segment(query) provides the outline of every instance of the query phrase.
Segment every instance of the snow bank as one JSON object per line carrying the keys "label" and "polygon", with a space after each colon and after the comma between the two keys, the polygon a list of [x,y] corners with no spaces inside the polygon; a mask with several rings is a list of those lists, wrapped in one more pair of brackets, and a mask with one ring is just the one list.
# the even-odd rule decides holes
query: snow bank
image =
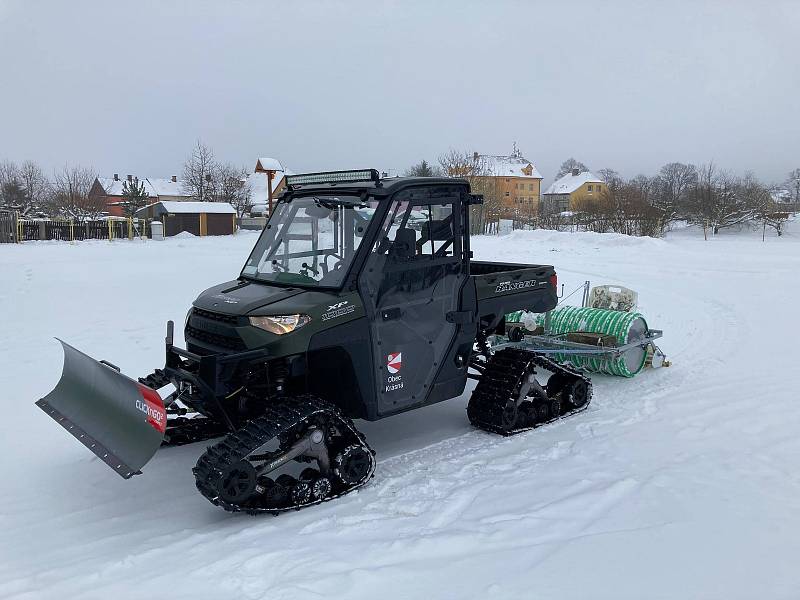
{"label": "snow bank", "polygon": [[[664,244],[664,240],[645,236],[638,237],[614,233],[577,232],[566,232],[542,229],[535,230],[516,230],[507,236],[500,236],[498,243],[531,243],[567,246],[602,247],[607,248],[620,246],[627,247],[640,247],[644,246],[657,247]],[[493,237],[491,236],[479,236],[483,237]]]}
{"label": "snow bank", "polygon": [[203,444],[164,450],[134,479],[123,482],[32,404],[58,381],[62,357],[54,334],[136,377],[162,364],[165,320],[181,321],[194,296],[202,289],[237,275],[258,233],[149,242],[0,244],[0,311],[3,315],[0,373],[5,425],[0,441],[5,485],[0,486],[0,597],[18,599],[183,598],[383,598],[490,599],[795,598],[800,585],[796,558],[800,549],[800,436],[800,413],[791,379],[798,358],[794,339],[775,324],[796,323],[796,299],[800,293],[800,247],[798,237],[770,238],[766,244],[741,243],[729,235],[707,245],[692,232],[663,241],[602,234],[516,232],[503,238],[476,237],[474,245],[478,257],[553,263],[568,290],[589,278],[594,283],[621,283],[637,290],[647,322],[666,331],[663,346],[675,365],[628,380],[595,376],[595,404],[579,416],[512,438],[499,438],[470,428],[464,410],[467,396],[375,423],[357,423],[379,455],[375,480],[358,493],[321,506],[273,518],[225,515],[195,492],[191,470]]}

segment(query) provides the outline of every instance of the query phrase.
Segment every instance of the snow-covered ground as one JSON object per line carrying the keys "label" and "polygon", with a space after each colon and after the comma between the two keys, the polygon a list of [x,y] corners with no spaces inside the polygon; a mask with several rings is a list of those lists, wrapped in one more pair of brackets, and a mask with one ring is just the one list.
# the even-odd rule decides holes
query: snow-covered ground
{"label": "snow-covered ground", "polygon": [[58,381],[62,357],[56,335],[94,356],[111,360],[132,376],[147,372],[163,359],[163,324],[169,317],[179,323],[199,290],[236,275],[256,238],[253,234],[150,242],[32,243],[0,246],[0,387],[3,391],[2,480],[0,487],[0,598],[217,598],[498,598],[633,598],[797,598],[800,592],[800,414],[797,389],[800,277],[800,222],[794,222],[785,236],[761,242],[760,233],[724,234],[706,243],[695,229],[678,230],[662,241],[612,235],[518,232],[499,238],[475,238],[477,258],[554,264],[568,292],[584,282],[623,284],[639,291],[640,307],[651,325],[666,331],[662,346],[674,365],[627,380],[595,376],[595,401],[586,413],[507,440],[471,429],[464,412],[467,396],[376,423],[360,423],[380,458],[375,478],[366,488],[335,502],[274,518],[226,514],[195,492],[191,470],[201,445],[164,450],[134,479],[122,481],[32,404]]}

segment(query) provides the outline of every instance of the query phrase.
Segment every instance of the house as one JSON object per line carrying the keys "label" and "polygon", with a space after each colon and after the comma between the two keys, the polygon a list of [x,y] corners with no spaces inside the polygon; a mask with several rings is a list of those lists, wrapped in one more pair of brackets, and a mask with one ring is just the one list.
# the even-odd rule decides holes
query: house
{"label": "house", "polygon": [[227,235],[236,232],[236,211],[229,203],[219,202],[173,201],[160,200],[137,210],[134,215],[139,218],[160,220],[164,225],[164,236],[172,236],[182,232],[187,232],[197,236],[216,235]]}
{"label": "house", "polygon": [[120,217],[125,215],[125,198],[123,194],[123,189],[126,181],[129,185],[143,183],[145,191],[148,193],[148,197],[154,197],[154,192],[146,179],[140,180],[131,175],[127,175],[126,179],[120,179],[119,174],[114,174],[112,178],[96,178],[89,192],[89,197],[91,201],[98,204],[102,203],[107,207],[107,211],[110,216],[115,216]]}
{"label": "house", "polygon": [[251,193],[251,201],[254,207],[262,206],[266,207],[262,212],[269,215],[272,209],[273,199],[285,186],[284,176],[294,174],[282,165],[277,159],[266,157],[257,158],[254,172],[246,177]]}
{"label": "house", "polygon": [[793,204],[793,197],[792,193],[789,189],[783,188],[773,188],[770,193],[772,201],[776,204]]}
{"label": "house", "polygon": [[512,217],[520,213],[530,214],[537,212],[540,199],[542,177],[531,161],[521,155],[516,147],[510,156],[473,154],[473,161],[477,164],[478,180],[484,180],[482,188],[496,190],[501,202],[501,216]]}
{"label": "house", "polygon": [[96,178],[89,192],[89,197],[103,203],[107,206],[107,211],[110,216],[125,216],[125,198],[123,194],[123,189],[126,182],[130,184],[141,183],[148,195],[148,204],[157,200],[178,201],[186,201],[191,200],[191,195],[183,190],[177,176],[173,176],[169,179],[162,179],[146,178],[141,180],[129,174],[124,180],[114,173],[113,178]]}
{"label": "house", "polygon": [[600,198],[602,193],[607,187],[604,181],[589,171],[582,172],[578,169],[574,169],[552,183],[544,193],[542,197],[542,209],[548,213],[571,211],[575,210],[583,200]]}
{"label": "house", "polygon": [[167,201],[184,202],[192,200],[191,192],[184,190],[183,185],[174,174],[170,179],[150,178],[146,180],[154,192],[155,197],[160,201]]}

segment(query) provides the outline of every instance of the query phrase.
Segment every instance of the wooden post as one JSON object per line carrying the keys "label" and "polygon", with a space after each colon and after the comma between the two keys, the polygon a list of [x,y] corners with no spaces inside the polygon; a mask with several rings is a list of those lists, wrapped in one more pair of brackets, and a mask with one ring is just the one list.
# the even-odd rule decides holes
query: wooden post
{"label": "wooden post", "polygon": [[70,227],[70,241],[74,243],[74,223],[72,218],[71,217],[69,221]]}
{"label": "wooden post", "polygon": [[272,182],[275,175],[275,171],[269,170],[267,172],[267,183],[268,205],[268,216],[271,216],[273,208]]}
{"label": "wooden post", "polygon": [[128,239],[131,240],[133,239],[133,232],[132,217],[128,217]]}

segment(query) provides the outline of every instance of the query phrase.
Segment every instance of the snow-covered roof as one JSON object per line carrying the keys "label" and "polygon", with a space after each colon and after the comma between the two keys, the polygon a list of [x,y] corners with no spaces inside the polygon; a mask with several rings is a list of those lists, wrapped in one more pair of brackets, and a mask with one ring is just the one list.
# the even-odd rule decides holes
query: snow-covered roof
{"label": "snow-covered roof", "polygon": [[257,161],[255,169],[256,172],[265,171],[279,171],[283,172],[285,169],[278,159],[267,157],[259,157]]}
{"label": "snow-covered roof", "polygon": [[561,177],[548,187],[544,194],[569,194],[575,191],[586,183],[603,183],[602,180],[589,171],[585,171],[574,176],[571,172]]}
{"label": "snow-covered roof", "polygon": [[[151,178],[139,179],[144,185],[149,197],[167,196],[190,197],[190,194],[185,191],[180,180],[174,181],[170,179]],[[115,179],[102,177],[98,179],[107,195],[118,196],[123,196],[123,186],[126,180],[125,178]]]}
{"label": "snow-covered roof", "polygon": [[[123,186],[126,181],[125,177],[116,180],[112,178],[98,177],[98,180],[105,191],[106,195],[119,196],[123,196]],[[149,196],[156,196],[157,194],[150,183],[147,179],[139,180],[139,182],[144,183],[144,187]]]}
{"label": "snow-covered roof", "polygon": [[[530,177],[531,178],[542,179],[542,176],[531,162],[522,156],[479,155],[479,159],[487,171],[496,176]],[[524,171],[529,165],[531,168],[529,176]]]}
{"label": "snow-covered roof", "polygon": [[198,214],[202,213],[211,214],[236,214],[236,210],[229,203],[221,202],[204,202],[182,201],[159,201],[138,209],[136,213],[142,212],[151,206],[161,205],[166,212],[178,214]]}
{"label": "snow-covered roof", "polygon": [[153,189],[154,189],[157,196],[176,196],[191,197],[191,194],[185,190],[181,181],[180,180],[172,181],[172,179],[166,179],[148,178],[147,180]]}

